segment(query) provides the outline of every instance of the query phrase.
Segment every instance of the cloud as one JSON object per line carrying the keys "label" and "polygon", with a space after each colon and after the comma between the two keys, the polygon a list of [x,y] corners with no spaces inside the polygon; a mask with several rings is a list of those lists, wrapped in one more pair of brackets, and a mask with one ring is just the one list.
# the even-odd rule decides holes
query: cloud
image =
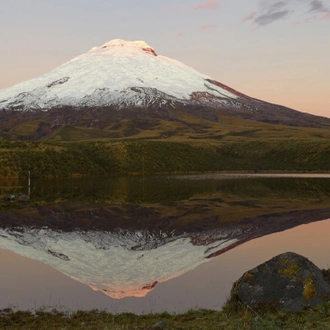
{"label": "cloud", "polygon": [[320,17],[320,19],[318,19],[322,21],[326,20],[330,20],[330,10],[329,12],[324,15],[325,16]]}
{"label": "cloud", "polygon": [[319,12],[324,13],[324,12],[328,13],[329,11],[329,9],[325,7],[325,6],[322,1],[316,0],[312,0],[310,4],[310,8],[309,12]]}
{"label": "cloud", "polygon": [[251,21],[254,27],[258,28],[266,26],[275,22],[283,20],[295,15],[298,16],[300,11],[304,17],[300,17],[293,22],[297,25],[306,24],[316,21],[329,20],[330,18],[330,9],[326,6],[322,0],[285,0],[281,1],[271,0],[263,0],[259,1],[257,10],[242,18],[242,22]]}
{"label": "cloud", "polygon": [[255,23],[259,26],[264,26],[287,17],[290,11],[288,10],[283,10],[285,11],[268,12],[264,14],[260,15],[254,19],[254,23]]}
{"label": "cloud", "polygon": [[204,25],[199,28],[200,31],[204,31],[217,28],[219,26],[210,24],[208,25]]}
{"label": "cloud", "polygon": [[203,4],[199,4],[194,6],[194,10],[213,9],[216,9],[220,7],[220,4],[218,0],[212,1],[208,0],[207,3]]}
{"label": "cloud", "polygon": [[279,2],[275,2],[275,3],[270,5],[269,10],[278,10],[286,6],[289,3],[286,1],[277,1]]}
{"label": "cloud", "polygon": [[257,27],[265,26],[279,20],[286,18],[291,11],[287,8],[288,0],[284,1],[264,1],[260,3],[259,10],[253,12],[247,16],[243,17],[242,20],[243,22],[251,20]]}
{"label": "cloud", "polygon": [[330,20],[330,8],[325,6],[323,2],[324,1],[316,0],[312,0],[314,1],[310,1],[309,6],[308,14],[314,14],[314,16],[308,17],[303,20],[295,23],[300,23],[296,25],[305,24],[306,24],[317,21],[321,21]]}
{"label": "cloud", "polygon": [[185,33],[181,32],[176,35],[178,36],[176,37],[181,38],[185,36]]}
{"label": "cloud", "polygon": [[255,17],[257,13],[255,12],[250,13],[249,15],[242,18],[242,22],[248,21],[249,20],[253,20]]}

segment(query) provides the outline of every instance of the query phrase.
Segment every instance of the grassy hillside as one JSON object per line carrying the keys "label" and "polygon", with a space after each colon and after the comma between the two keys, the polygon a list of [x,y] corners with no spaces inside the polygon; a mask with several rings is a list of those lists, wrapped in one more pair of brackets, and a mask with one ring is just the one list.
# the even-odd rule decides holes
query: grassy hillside
{"label": "grassy hillside", "polygon": [[103,129],[69,126],[63,126],[35,141],[30,141],[37,133],[38,127],[45,124],[41,121],[22,122],[16,121],[15,125],[6,124],[6,129],[2,126],[0,145],[0,177],[24,177],[30,168],[33,177],[103,174],[113,175],[128,174],[183,173],[213,171],[305,171],[326,172],[330,171],[330,129],[322,129],[268,124],[222,115],[219,121],[211,121],[186,113],[177,112],[174,120],[153,119],[142,125],[140,121],[128,118],[111,124]]}
{"label": "grassy hillside", "polygon": [[305,171],[326,172],[330,171],[330,142],[320,139],[292,140],[288,141],[284,139],[280,140],[247,139],[235,142],[224,141],[218,142],[178,142],[146,140],[133,140],[85,142],[16,142],[0,141],[0,177],[25,177],[29,168],[33,177],[62,176],[98,174],[116,175],[121,174],[187,173],[192,172],[219,171]]}
{"label": "grassy hillside", "polygon": [[297,117],[297,126],[276,124],[269,124],[227,115],[219,111],[207,111],[190,113],[186,111],[172,109],[162,116],[152,111],[146,112],[140,111],[113,111],[98,113],[99,117],[95,119],[91,114],[78,112],[64,112],[53,116],[45,111],[45,118],[34,118],[32,113],[25,113],[19,117],[8,121],[5,117],[0,123],[0,139],[13,140],[76,141],[111,138],[116,139],[128,138],[141,139],[198,140],[219,140],[230,141],[244,139],[272,139],[283,139],[330,138],[330,130],[328,125],[323,128],[303,127],[298,125],[299,119]]}

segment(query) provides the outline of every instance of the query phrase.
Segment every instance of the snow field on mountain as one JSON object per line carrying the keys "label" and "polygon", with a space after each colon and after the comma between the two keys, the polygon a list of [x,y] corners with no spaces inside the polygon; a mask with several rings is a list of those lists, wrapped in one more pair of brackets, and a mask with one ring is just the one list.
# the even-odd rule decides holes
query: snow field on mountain
{"label": "snow field on mountain", "polygon": [[[99,89],[106,89],[111,93],[107,97],[109,103],[121,101],[122,98],[131,98],[130,93],[119,93],[131,88],[152,88],[181,100],[189,100],[192,92],[207,92],[218,97],[237,98],[233,94],[217,86],[211,84],[206,81],[209,77],[200,73],[178,61],[162,56],[154,56],[152,48],[143,42],[128,42],[121,40],[113,40],[100,47],[96,47],[85,54],[77,57],[48,73],[41,76],[21,83],[9,88],[0,91],[0,109],[16,101],[24,105],[32,104],[37,107],[51,107],[59,105],[81,105],[83,99],[89,97]],[[68,81],[57,82],[62,79]],[[29,95],[22,95],[22,93],[29,93]],[[103,104],[106,103],[103,95]]]}

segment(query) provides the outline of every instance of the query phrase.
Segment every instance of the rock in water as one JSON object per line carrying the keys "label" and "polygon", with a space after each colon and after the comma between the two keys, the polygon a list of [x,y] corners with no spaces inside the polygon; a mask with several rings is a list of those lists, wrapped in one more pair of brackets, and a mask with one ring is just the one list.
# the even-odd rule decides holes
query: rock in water
{"label": "rock in water", "polygon": [[329,299],[330,290],[330,286],[324,279],[321,270],[305,257],[292,252],[288,252],[279,255],[247,272],[234,284],[231,295],[232,299],[236,299],[241,302],[253,308],[272,306],[281,310],[288,311],[298,311],[306,307],[311,307],[323,303],[325,299]]}
{"label": "rock in water", "polygon": [[18,199],[18,202],[23,203],[29,203],[30,201],[30,200],[29,196],[25,195],[20,195]]}

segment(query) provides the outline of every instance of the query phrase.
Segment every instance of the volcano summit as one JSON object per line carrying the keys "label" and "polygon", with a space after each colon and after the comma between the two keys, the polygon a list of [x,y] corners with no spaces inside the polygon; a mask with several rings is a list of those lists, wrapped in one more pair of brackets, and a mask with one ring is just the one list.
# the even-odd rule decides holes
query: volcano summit
{"label": "volcano summit", "polygon": [[129,42],[117,39],[109,42],[100,47],[95,47],[85,54],[77,57],[45,75],[19,84],[13,87],[0,91],[0,108],[5,109],[36,110],[36,109],[49,110],[55,107],[62,106],[84,107],[89,106],[108,106],[113,105],[119,108],[124,108],[128,106],[141,106],[162,105],[176,101],[185,104],[190,102],[199,103],[212,103],[213,98],[217,104],[225,104],[230,100],[235,100],[237,96],[219,85],[208,77],[179,62],[163,56],[158,56],[152,48],[142,41]]}
{"label": "volcano summit", "polygon": [[[39,137],[66,125],[81,127],[94,127],[102,130],[122,118],[139,119],[135,124],[139,130],[150,127],[149,118],[177,121],[177,111],[182,111],[210,121],[219,121],[221,114],[225,114],[264,122],[303,126],[326,127],[330,126],[330,119],[310,115],[255,99],[238,92],[207,76],[202,74],[180,62],[157,54],[155,50],[143,41],[131,42],[117,39],[106,43],[100,47],[94,47],[88,52],[39,77],[18,84],[14,86],[0,91],[0,124],[9,123],[10,128],[15,126],[18,118],[20,123],[24,121],[41,120],[43,127],[47,126],[47,130],[38,128],[41,132]],[[134,135],[134,131],[126,135]]]}

